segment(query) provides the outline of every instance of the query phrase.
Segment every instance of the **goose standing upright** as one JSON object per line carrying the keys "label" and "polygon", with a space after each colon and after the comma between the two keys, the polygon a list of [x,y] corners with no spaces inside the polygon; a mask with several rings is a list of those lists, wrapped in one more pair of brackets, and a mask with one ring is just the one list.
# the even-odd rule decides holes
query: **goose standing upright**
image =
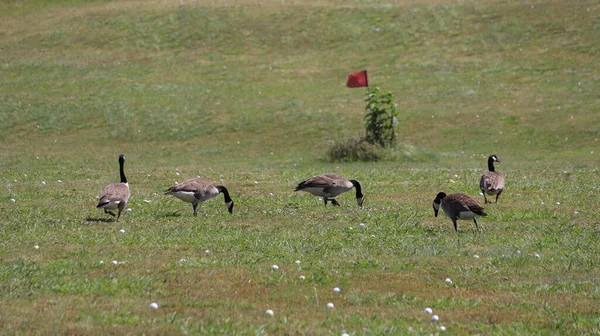
{"label": "goose standing upright", "polygon": [[120,155],[118,160],[120,168],[120,183],[116,183],[110,184],[105,187],[97,205],[96,208],[100,208],[104,209],[104,212],[113,216],[116,216],[111,210],[118,209],[118,213],[116,221],[118,221],[122,212],[126,205],[130,196],[130,188],[124,172],[124,165],[125,159],[124,155]]}
{"label": "goose standing upright", "polygon": [[474,200],[465,194],[459,193],[447,195],[443,192],[439,192],[433,202],[433,205],[435,217],[437,217],[440,207],[452,221],[456,232],[457,230],[457,220],[468,220],[473,219],[477,229],[479,230],[479,227],[475,217],[478,216],[487,216],[483,208]]}
{"label": "goose standing upright", "polygon": [[356,197],[358,205],[362,206],[364,200],[360,183],[355,180],[349,180],[340,174],[330,173],[326,173],[308,179],[298,184],[294,191],[304,191],[316,196],[323,197],[325,207],[329,201],[334,205],[340,206],[335,197],[354,188],[356,189]]}
{"label": "goose standing upright", "polygon": [[173,186],[168,189],[165,193],[165,195],[172,195],[188,203],[192,203],[194,212],[194,216],[197,216],[197,208],[198,204],[206,201],[216,196],[222,192],[224,196],[224,201],[229,212],[232,213],[234,205],[234,203],[230,196],[227,188],[220,185],[216,187],[210,179],[194,178]]}
{"label": "goose standing upright", "polygon": [[499,197],[504,189],[504,179],[503,175],[499,172],[495,171],[494,162],[501,162],[495,154],[489,156],[488,161],[488,169],[489,171],[483,174],[480,180],[480,189],[484,197],[485,203],[492,203],[486,199],[486,195],[496,195],[496,199],[495,202],[497,203]]}

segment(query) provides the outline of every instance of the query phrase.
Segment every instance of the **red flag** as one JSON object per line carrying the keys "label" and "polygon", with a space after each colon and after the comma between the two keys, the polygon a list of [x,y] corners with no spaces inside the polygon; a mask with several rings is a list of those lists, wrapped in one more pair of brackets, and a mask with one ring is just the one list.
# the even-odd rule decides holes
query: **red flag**
{"label": "red flag", "polygon": [[365,69],[364,71],[353,73],[348,74],[347,88],[348,87],[352,88],[361,87],[368,87],[367,71]]}

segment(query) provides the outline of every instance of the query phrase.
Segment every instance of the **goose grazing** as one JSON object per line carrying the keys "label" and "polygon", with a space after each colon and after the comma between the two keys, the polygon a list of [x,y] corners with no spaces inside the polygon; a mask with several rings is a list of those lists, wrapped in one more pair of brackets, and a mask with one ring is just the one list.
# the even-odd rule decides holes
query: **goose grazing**
{"label": "goose grazing", "polygon": [[460,193],[447,195],[443,192],[439,192],[433,202],[433,205],[435,217],[437,217],[440,207],[444,212],[453,222],[455,230],[457,231],[457,220],[468,220],[473,219],[478,231],[479,227],[475,217],[478,216],[487,216],[487,213],[484,212],[484,208],[479,205],[474,199],[464,194]]}
{"label": "goose grazing", "polygon": [[349,180],[339,174],[328,173],[315,176],[298,184],[294,191],[304,191],[316,196],[324,197],[323,198],[326,207],[328,201],[337,206],[341,206],[335,199],[335,197],[354,188],[356,189],[356,198],[359,206],[362,206],[363,202],[363,196],[361,186],[357,180]]}
{"label": "goose grazing", "polygon": [[165,195],[172,195],[186,202],[192,203],[194,212],[194,216],[197,216],[197,207],[199,203],[204,202],[218,195],[219,193],[223,193],[225,203],[230,214],[233,211],[234,203],[230,196],[226,187],[222,186],[215,186],[212,180],[200,178],[194,178],[173,186],[166,191]]}
{"label": "goose grazing", "polygon": [[98,203],[96,207],[104,209],[104,212],[113,216],[116,216],[111,210],[118,209],[118,213],[116,221],[118,221],[122,212],[126,205],[130,196],[130,188],[124,172],[124,165],[125,159],[124,155],[120,155],[118,160],[120,168],[120,183],[109,184],[105,187]]}
{"label": "goose grazing", "polygon": [[480,189],[484,197],[485,203],[492,203],[487,200],[486,195],[496,195],[496,204],[504,188],[504,178],[500,172],[495,172],[494,162],[501,162],[496,155],[490,155],[488,159],[488,169],[489,171],[483,174],[480,180]]}

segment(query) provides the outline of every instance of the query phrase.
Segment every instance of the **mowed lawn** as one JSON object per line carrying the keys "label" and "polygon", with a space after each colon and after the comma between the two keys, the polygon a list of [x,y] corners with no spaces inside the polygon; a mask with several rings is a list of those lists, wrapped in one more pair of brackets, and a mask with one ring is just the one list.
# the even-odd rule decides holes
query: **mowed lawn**
{"label": "mowed lawn", "polygon": [[[600,224],[599,201],[600,75],[600,7],[597,1],[343,1],[339,0],[193,1],[12,1],[0,2],[0,272],[0,334],[338,335],[471,334],[600,334]],[[394,93],[399,112],[398,144],[378,162],[330,162],[327,151],[334,142],[364,135],[365,90],[345,88],[347,73],[368,69],[370,86]],[[324,172],[336,172],[361,182],[366,201],[359,208],[353,190],[336,198],[342,206],[324,206],[321,199],[293,189],[300,181]],[[199,206],[199,217],[192,216],[192,206],[164,193],[170,186],[196,176],[209,178],[228,189],[236,205],[229,215],[221,195]],[[466,193],[485,206],[488,216],[477,220],[484,230],[476,231],[473,221],[459,221],[457,233],[444,213],[434,218],[432,202],[438,191]],[[133,193],[119,222],[95,207],[104,186],[119,181],[118,155],[126,154],[125,172]],[[478,187],[490,154],[498,155],[507,186],[498,203],[484,204]]]}

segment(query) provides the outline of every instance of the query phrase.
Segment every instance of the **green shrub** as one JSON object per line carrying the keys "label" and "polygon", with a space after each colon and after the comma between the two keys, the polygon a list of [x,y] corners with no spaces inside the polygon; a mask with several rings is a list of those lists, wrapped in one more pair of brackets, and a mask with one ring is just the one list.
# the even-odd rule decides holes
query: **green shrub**
{"label": "green shrub", "polygon": [[384,94],[380,93],[379,88],[375,88],[367,93],[366,106],[367,113],[365,117],[366,123],[365,122],[366,135],[365,140],[371,144],[378,145],[382,147],[390,147],[394,145],[396,141],[396,131],[398,111],[393,101],[393,94],[390,92]]}
{"label": "green shrub", "polygon": [[341,162],[364,161],[378,161],[380,158],[377,152],[377,146],[370,143],[361,137],[353,137],[342,141],[335,142],[329,149],[328,154],[328,160],[336,162],[343,161]]}
{"label": "green shrub", "polygon": [[434,153],[421,150],[411,145],[403,143],[399,143],[393,147],[384,148],[377,145],[370,144],[365,138],[357,137],[353,137],[345,140],[335,142],[328,150],[328,160],[334,162],[352,162],[363,161],[361,162],[378,161],[413,162],[426,162],[437,161],[439,157]]}

